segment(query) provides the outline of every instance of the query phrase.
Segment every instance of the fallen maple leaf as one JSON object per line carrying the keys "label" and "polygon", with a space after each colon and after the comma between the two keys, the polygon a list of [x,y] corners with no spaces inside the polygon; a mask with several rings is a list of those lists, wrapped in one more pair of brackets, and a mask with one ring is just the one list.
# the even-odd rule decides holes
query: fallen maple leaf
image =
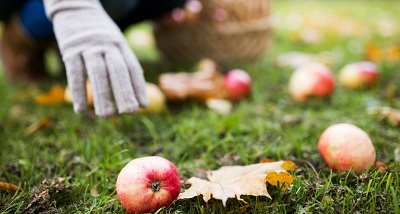
{"label": "fallen maple leaf", "polygon": [[208,202],[212,198],[218,199],[222,200],[223,205],[226,206],[226,201],[230,198],[236,198],[241,201],[245,201],[239,197],[242,195],[265,196],[271,198],[267,190],[265,183],[265,175],[260,174],[258,175],[254,175],[248,178],[244,176],[227,180],[223,183],[213,182],[194,177],[191,178],[187,181],[193,185],[184,192],[179,195],[178,199],[186,199],[195,197],[199,195],[203,195],[204,202]]}
{"label": "fallen maple leaf", "polygon": [[36,103],[40,105],[52,105],[59,104],[64,102],[64,91],[62,87],[58,84],[53,84],[51,88],[48,93],[44,94],[37,95],[35,98]]}
{"label": "fallen maple leaf", "polygon": [[267,190],[267,181],[272,185],[279,184],[277,183],[289,185],[293,182],[293,177],[283,167],[289,163],[285,161],[280,161],[276,162],[272,162],[255,164],[244,166],[226,166],[214,171],[209,171],[207,177],[209,181],[195,177],[191,177],[188,181],[192,186],[179,195],[177,199],[187,199],[202,195],[205,202],[207,202],[212,198],[222,200],[223,205],[226,206],[226,201],[230,198],[235,198],[238,200],[243,201],[240,195],[264,196],[271,198]]}
{"label": "fallen maple leaf", "polygon": [[247,165],[245,166],[224,166],[217,170],[213,171],[209,171],[207,177],[210,181],[215,182],[222,182],[226,180],[228,180],[234,177],[247,176],[258,174],[263,174],[265,175],[270,172],[283,172],[287,171],[283,168],[283,165],[284,161],[279,161],[277,162],[263,163]]}

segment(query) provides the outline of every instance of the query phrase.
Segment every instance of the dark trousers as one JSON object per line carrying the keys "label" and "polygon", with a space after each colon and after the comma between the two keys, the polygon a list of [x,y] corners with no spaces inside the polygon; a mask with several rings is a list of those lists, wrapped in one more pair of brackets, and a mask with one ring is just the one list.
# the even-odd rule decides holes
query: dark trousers
{"label": "dark trousers", "polygon": [[[156,18],[170,11],[175,8],[183,5],[187,0],[100,0],[105,10],[121,29],[122,30],[126,29],[128,26],[142,21]],[[6,21],[14,14],[19,14],[21,18],[22,23],[28,32],[32,31],[33,37],[44,38],[55,36],[52,32],[52,25],[49,20],[47,20],[42,1],[40,0],[0,0],[0,21]]]}

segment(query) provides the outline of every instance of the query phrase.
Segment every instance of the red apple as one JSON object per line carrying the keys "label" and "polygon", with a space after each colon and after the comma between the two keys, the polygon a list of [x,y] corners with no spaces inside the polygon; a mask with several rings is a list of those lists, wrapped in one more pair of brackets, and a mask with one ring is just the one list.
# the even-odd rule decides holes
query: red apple
{"label": "red apple", "polygon": [[379,161],[378,160],[375,164],[375,166],[379,171],[384,173],[385,172],[388,170],[388,167],[386,163]]}
{"label": "red apple", "polygon": [[352,170],[358,174],[374,165],[376,156],[376,153],[374,147],[368,134],[358,127],[348,123],[338,123],[327,128],[322,134],[318,143],[318,150],[321,156],[327,165],[336,172],[340,171]]}
{"label": "red apple", "polygon": [[180,192],[180,179],[177,170],[172,162],[164,158],[156,156],[150,156],[135,159],[129,162],[121,171],[118,176],[116,183],[116,190],[118,198],[121,202],[123,207],[130,213],[148,213],[170,205],[178,196]]}
{"label": "red apple", "polygon": [[333,93],[335,86],[335,81],[331,71],[326,65],[317,62],[313,62],[302,66],[295,70],[295,71],[291,76],[289,82],[289,92],[292,96],[294,100],[299,101],[304,101],[311,97],[329,97]]}
{"label": "red apple", "polygon": [[247,96],[251,93],[251,78],[247,72],[243,70],[238,69],[234,69],[227,72],[224,77],[224,81],[223,82],[226,93],[227,99],[235,101],[242,99]]}
{"label": "red apple", "polygon": [[371,88],[376,85],[377,81],[378,81],[379,75],[378,69],[375,63],[367,61],[362,61],[358,62],[355,62],[347,65],[342,68],[339,74],[339,80],[344,87],[350,89]]}

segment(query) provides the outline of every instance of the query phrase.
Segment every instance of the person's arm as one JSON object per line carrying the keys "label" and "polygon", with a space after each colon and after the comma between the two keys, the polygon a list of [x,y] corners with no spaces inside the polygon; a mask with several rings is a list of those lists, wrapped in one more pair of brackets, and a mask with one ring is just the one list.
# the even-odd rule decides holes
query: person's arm
{"label": "person's arm", "polygon": [[114,99],[119,113],[134,113],[139,107],[144,107],[148,104],[145,88],[145,81],[142,68],[122,33],[116,25],[109,17],[100,4],[98,0],[44,0],[45,8],[48,17],[52,20],[57,41],[60,49],[67,73],[68,86],[70,88],[75,111],[79,113],[84,111],[87,107],[86,91],[85,86],[87,76],[90,81],[93,93],[95,113],[100,116],[109,116],[115,113]]}

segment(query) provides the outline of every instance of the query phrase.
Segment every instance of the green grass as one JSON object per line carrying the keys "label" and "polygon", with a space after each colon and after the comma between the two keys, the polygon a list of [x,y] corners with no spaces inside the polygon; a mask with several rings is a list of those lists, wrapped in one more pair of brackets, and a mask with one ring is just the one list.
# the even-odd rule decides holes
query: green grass
{"label": "green grass", "polygon": [[[375,105],[400,108],[400,84],[399,62],[383,62],[379,64],[382,73],[378,88],[367,91],[347,91],[339,85],[330,100],[315,100],[302,104],[292,102],[287,90],[287,83],[293,69],[286,67],[277,67],[274,61],[280,54],[292,51],[299,51],[330,56],[332,69],[336,77],[339,68],[348,62],[363,59],[365,47],[369,44],[376,44],[383,47],[400,45],[398,30],[391,35],[383,36],[378,24],[380,19],[385,17],[395,22],[395,30],[399,24],[400,4],[394,1],[283,1],[274,1],[273,10],[275,23],[273,44],[261,62],[240,65],[250,73],[254,80],[252,97],[235,105],[234,111],[228,116],[220,116],[203,105],[194,103],[170,104],[168,112],[156,115],[126,115],[105,119],[95,117],[92,111],[82,115],[74,114],[70,105],[41,106],[34,104],[33,95],[48,90],[50,82],[34,88],[9,83],[0,76],[0,180],[19,185],[25,191],[12,194],[0,191],[0,213],[124,213],[115,195],[115,180],[122,167],[134,158],[152,155],[162,156],[175,163],[183,179],[197,175],[199,169],[216,169],[224,165],[257,163],[263,158],[293,160],[300,168],[293,173],[296,179],[288,191],[281,192],[273,188],[269,189],[273,200],[262,197],[244,197],[248,204],[232,199],[228,200],[227,207],[223,207],[220,201],[214,200],[205,203],[199,198],[177,202],[169,208],[163,209],[160,213],[364,213],[400,213],[400,168],[393,151],[400,146],[400,130],[385,121],[367,113],[367,108]],[[317,142],[322,131],[330,125],[338,122],[348,122],[357,125],[369,134],[377,151],[377,160],[388,163],[388,170],[384,173],[374,169],[359,175],[350,172],[334,173],[325,166],[317,151]],[[298,29],[293,30],[291,17],[312,17],[316,15],[321,18],[344,20],[354,23],[360,28],[357,32],[367,29],[368,34],[339,36],[331,22],[319,31],[325,35],[317,44],[310,44],[298,39]],[[159,59],[153,50],[144,50],[143,63],[148,80],[153,80],[157,73],[171,71],[155,60]],[[49,125],[32,133],[27,132],[30,125],[47,117],[53,122]],[[396,95],[391,99],[387,98],[387,86],[394,84]],[[285,115],[299,118],[291,122],[284,120]],[[138,27],[149,30],[149,26],[145,24]],[[141,57],[140,50],[136,50],[137,55]],[[41,197],[44,190],[49,191]]]}

